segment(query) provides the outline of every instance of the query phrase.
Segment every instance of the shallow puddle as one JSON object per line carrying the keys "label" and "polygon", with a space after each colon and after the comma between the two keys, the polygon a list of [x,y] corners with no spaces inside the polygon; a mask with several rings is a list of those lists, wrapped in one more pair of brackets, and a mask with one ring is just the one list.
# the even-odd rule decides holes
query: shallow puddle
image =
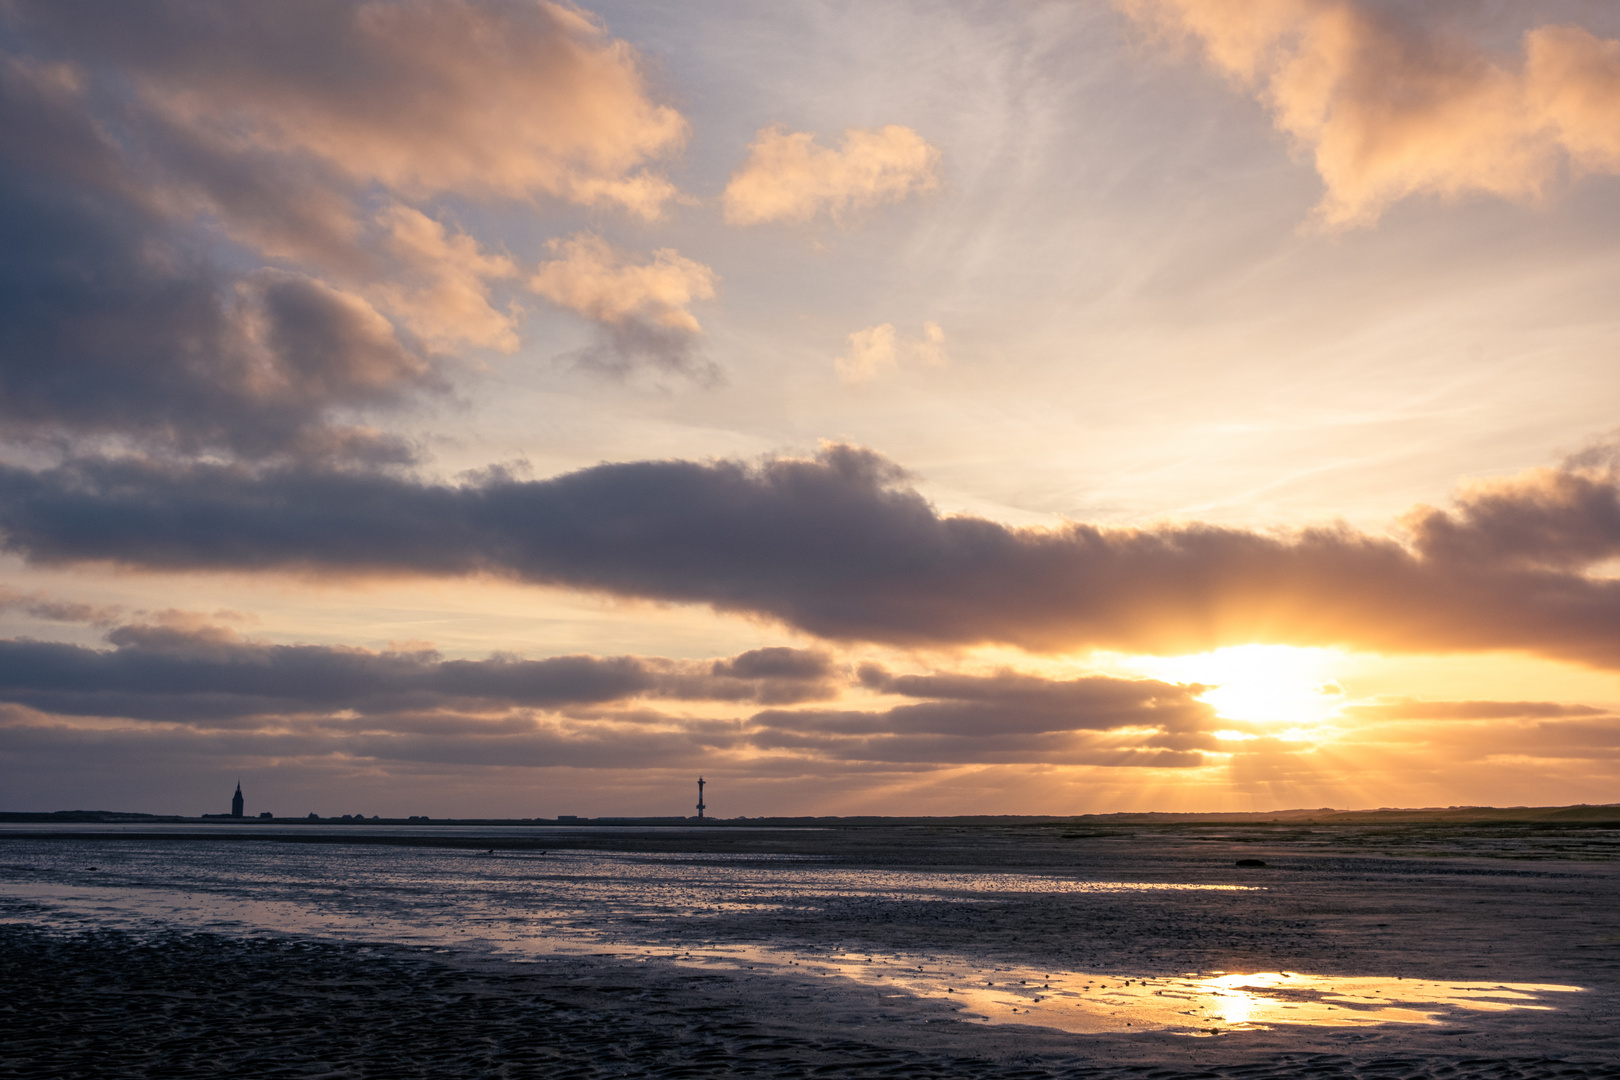
{"label": "shallow puddle", "polygon": [[1126,978],[1057,971],[1037,973],[976,966],[960,957],[854,953],[834,955],[794,954],[765,947],[723,947],[668,956],[680,963],[726,963],[755,970],[788,967],[805,974],[848,979],[920,997],[947,1000],[956,1005],[966,1021],[1034,1025],[1078,1033],[1137,1030],[1166,1030],[1195,1036],[1296,1025],[1341,1027],[1384,1024],[1442,1024],[1456,1019],[1459,1013],[1555,1009],[1556,995],[1583,992],[1583,987],[1558,984],[1445,981],[1370,976],[1342,977],[1282,972],[1191,974],[1175,977]]}
{"label": "shallow puddle", "polygon": [[1440,1024],[1454,1019],[1458,1011],[1549,1010],[1549,996],[1582,991],[1578,985],[1434,981],[1383,977],[1332,977],[1266,971],[1261,973],[1129,979],[1054,973],[1037,983],[1029,979],[947,988],[947,995],[964,1003],[964,1011],[990,1022],[1032,1024],[1079,1033],[1132,1028],[1180,1031],[1193,1035],[1268,1028],[1289,1024],[1336,1027],[1380,1024]]}

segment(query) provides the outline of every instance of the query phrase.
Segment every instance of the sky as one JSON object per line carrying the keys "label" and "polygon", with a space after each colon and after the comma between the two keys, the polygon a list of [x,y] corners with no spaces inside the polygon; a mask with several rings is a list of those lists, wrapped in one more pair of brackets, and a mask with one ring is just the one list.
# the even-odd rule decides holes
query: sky
{"label": "sky", "polygon": [[1613,803],[1620,793],[1620,10],[1606,0],[1136,0],[586,4],[526,0],[0,1],[0,809],[222,813],[239,779],[250,813],[535,817],[692,814],[701,774],[710,815],[1026,814]]}

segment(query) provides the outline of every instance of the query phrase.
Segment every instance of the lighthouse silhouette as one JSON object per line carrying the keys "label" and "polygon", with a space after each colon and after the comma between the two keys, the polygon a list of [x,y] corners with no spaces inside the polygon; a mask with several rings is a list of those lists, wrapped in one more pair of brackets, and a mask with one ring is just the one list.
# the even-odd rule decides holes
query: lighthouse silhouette
{"label": "lighthouse silhouette", "polygon": [[702,820],[704,816],[705,805],[703,799],[703,790],[705,785],[705,781],[701,776],[697,781],[699,792],[699,800],[696,807],[698,812],[697,817]]}

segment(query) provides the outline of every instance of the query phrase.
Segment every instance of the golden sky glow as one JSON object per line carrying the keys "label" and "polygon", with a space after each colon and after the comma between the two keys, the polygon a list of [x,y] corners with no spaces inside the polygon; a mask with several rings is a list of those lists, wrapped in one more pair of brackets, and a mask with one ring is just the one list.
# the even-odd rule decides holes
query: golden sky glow
{"label": "golden sky glow", "polygon": [[1620,463],[1614,345],[1620,332],[1620,11],[1572,0],[1478,6],[1372,0],[1106,0],[1018,5],[645,4],[428,0],[253,8],[200,0],[76,7],[17,0],[1,22],[0,210],[0,785],[17,809],[63,809],[93,790],[112,809],[208,811],[233,777],[280,813],[685,814],[700,771],[715,813],[1009,813],[1596,802],[1620,799]]}
{"label": "golden sky glow", "polygon": [[1346,697],[1343,689],[1335,680],[1335,661],[1342,660],[1344,655],[1333,650],[1259,644],[1229,647],[1202,654],[1164,658],[1144,657],[1128,659],[1127,666],[1157,678],[1211,686],[1199,697],[1215,707],[1220,717],[1259,725],[1282,726],[1317,725],[1336,716]]}

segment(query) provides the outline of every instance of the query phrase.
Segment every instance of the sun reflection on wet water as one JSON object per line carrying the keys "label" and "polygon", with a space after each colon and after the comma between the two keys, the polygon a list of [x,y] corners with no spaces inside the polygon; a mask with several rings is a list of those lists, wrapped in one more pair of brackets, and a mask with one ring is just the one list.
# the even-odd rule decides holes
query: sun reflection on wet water
{"label": "sun reflection on wet water", "polygon": [[1581,986],[1551,984],[1438,981],[1366,976],[1351,977],[1262,972],[1168,978],[1098,979],[1070,976],[1043,985],[1043,994],[1018,993],[1025,988],[1004,987],[999,995],[975,988],[967,991],[970,1007],[991,1021],[1031,1023],[1074,1031],[1113,1030],[1126,1025],[1199,1034],[1299,1025],[1342,1027],[1381,1024],[1437,1024],[1447,1022],[1459,1011],[1549,1010],[1548,995],[1581,992]]}
{"label": "sun reflection on wet water", "polygon": [[1342,1027],[1387,1024],[1442,1024],[1460,1012],[1555,1009],[1553,995],[1583,992],[1584,987],[1558,984],[1444,981],[1368,976],[1322,976],[1288,972],[1190,974],[1174,977],[1128,977],[1061,971],[1025,971],[977,966],[960,956],[852,953],[836,954],[797,953],[792,960],[782,949],[730,947],[673,958],[682,963],[727,962],[752,969],[790,965],[815,976],[840,977],[953,1003],[964,1019],[983,1023],[1033,1025],[1082,1034],[1126,1030],[1158,1030],[1197,1036],[1291,1025]]}

